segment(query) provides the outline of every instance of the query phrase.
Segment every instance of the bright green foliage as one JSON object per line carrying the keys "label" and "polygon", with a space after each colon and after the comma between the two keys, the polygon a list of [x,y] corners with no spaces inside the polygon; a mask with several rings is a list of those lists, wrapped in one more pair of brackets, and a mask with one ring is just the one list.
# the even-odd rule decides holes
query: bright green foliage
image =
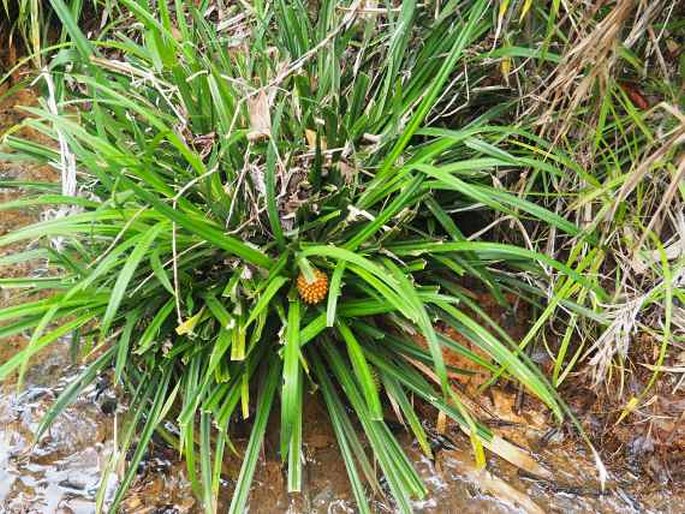
{"label": "bright green foliage", "polygon": [[[410,1],[383,14],[362,14],[325,0],[314,10],[305,2],[256,2],[226,27],[186,2],[148,4],[122,0],[117,7],[129,16],[105,28],[96,41],[86,40],[62,0],[52,2],[73,44],[55,55],[51,70],[63,94],[59,116],[35,107],[28,125],[55,139],[61,134],[75,158],[87,200],[41,193],[12,206],[71,203],[76,208],[68,215],[0,236],[0,245],[39,238],[61,276],[37,287],[50,288],[52,296],[0,311],[3,335],[34,328],[30,346],[0,367],[0,378],[24,369],[29,358],[53,340],[77,329],[104,352],[57,403],[40,430],[102,369],[114,365],[116,378],[131,391],[135,415],[123,445],[129,447],[138,433],[140,443],[114,502],[120,502],[148,440],[166,417],[177,423],[192,483],[209,513],[215,508],[222,460],[234,424],[248,417],[253,427],[230,512],[243,512],[269,417],[280,406],[282,458],[287,465],[289,490],[300,491],[302,474],[302,405],[313,385],[318,387],[328,410],[361,512],[368,512],[366,496],[379,491],[371,456],[377,461],[399,510],[407,512],[427,491],[382,417],[389,396],[426,452],[430,451],[425,433],[411,407],[413,394],[445,412],[471,434],[477,457],[493,435],[469,415],[450,385],[442,351],[446,346],[523,384],[561,419],[564,409],[548,382],[508,336],[477,315],[459,281],[467,276],[503,301],[506,290],[537,294],[514,273],[523,270],[544,281],[551,268],[573,289],[603,299],[602,287],[582,276],[583,265],[561,263],[543,254],[510,245],[467,239],[454,221],[454,213],[468,213],[475,221],[499,212],[525,221],[540,220],[577,241],[593,242],[593,235],[524,195],[509,192],[491,180],[495,170],[533,170],[540,182],[565,175],[565,163],[527,149],[538,142],[532,135],[496,122],[510,106],[502,98],[483,96],[476,115],[442,117],[488,69],[473,67],[466,78],[458,74],[483,58],[478,46],[495,23],[487,1],[443,2],[437,11]],[[317,268],[331,280],[328,300],[314,306],[303,304],[294,285],[297,275]],[[58,160],[56,153],[10,136],[6,143],[23,155],[39,160]],[[455,329],[491,357],[495,365],[435,330],[437,321]],[[415,363],[432,365],[439,387],[435,387]],[[365,451],[352,412],[370,445]],[[59,250],[49,250],[50,239],[61,237]]]}

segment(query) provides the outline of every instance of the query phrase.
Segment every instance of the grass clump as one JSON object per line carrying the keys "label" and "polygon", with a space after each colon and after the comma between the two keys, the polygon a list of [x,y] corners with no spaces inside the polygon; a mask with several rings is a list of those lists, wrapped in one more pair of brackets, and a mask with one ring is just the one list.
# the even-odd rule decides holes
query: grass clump
{"label": "grass clump", "polygon": [[[131,413],[119,458],[131,447],[133,456],[110,508],[116,510],[152,437],[168,418],[176,423],[191,482],[209,512],[215,511],[223,461],[235,423],[250,419],[252,426],[230,512],[243,512],[269,417],[280,415],[280,454],[287,469],[289,492],[302,490],[302,406],[310,389],[319,391],[327,408],[360,511],[368,512],[368,495],[383,493],[372,463],[376,460],[399,510],[409,513],[412,499],[424,497],[427,490],[383,418],[390,401],[427,454],[431,451],[410,398],[424,400],[457,422],[471,437],[477,462],[484,464],[483,445],[517,463],[516,449],[503,445],[466,409],[448,377],[458,371],[445,365],[443,351],[450,348],[500,376],[518,381],[562,420],[565,408],[546,379],[522,351],[559,306],[573,316],[600,319],[595,307],[609,300],[602,281],[594,280],[602,233],[597,225],[584,226],[557,205],[557,185],[567,180],[569,170],[593,184],[592,177],[562,149],[524,128],[502,122],[517,108],[511,93],[486,85],[520,56],[539,59],[544,67],[561,59],[544,45],[555,35],[553,15],[520,3],[518,12],[543,46],[521,47],[506,8],[495,15],[488,1],[446,2],[435,10],[408,0],[398,8],[364,11],[359,3],[255,2],[250,9],[219,13],[214,6],[158,3],[155,8],[125,0],[116,3],[117,16],[93,41],[85,37],[63,0],[51,3],[70,38],[44,74],[49,102],[30,110],[29,126],[55,140],[59,151],[8,134],[9,158],[26,157],[59,164],[65,179],[63,192],[37,193],[3,208],[57,205],[61,216],[0,236],[0,246],[38,238],[50,263],[61,271],[58,279],[28,286],[50,290],[49,297],[0,311],[3,337],[31,329],[29,346],[0,366],[0,378],[24,372],[31,356],[66,334],[79,333],[75,343],[93,357],[80,378],[62,394],[38,431],[40,436],[63,407],[103,370],[113,366],[116,381],[131,393]],[[491,320],[477,314],[462,283],[464,277],[485,288],[503,304],[507,292],[547,302],[524,341],[514,341]],[[523,237],[527,247],[466,236],[455,221],[458,217],[485,222],[507,220],[517,227],[545,227],[568,243],[563,252],[546,251],[539,238]],[[439,324],[455,329],[491,359],[492,363],[434,328]],[[493,50],[492,34],[506,41]]]}
{"label": "grass clump", "polygon": [[[556,308],[549,304],[542,317],[554,321],[552,331],[546,333],[536,324],[554,364],[551,381],[558,387],[573,374],[587,376],[592,386],[604,389],[620,406],[619,420],[663,392],[653,387],[666,368],[668,354],[675,358],[685,339],[683,312],[685,260],[677,248],[682,248],[685,164],[681,149],[685,139],[682,78],[685,62],[682,58],[683,24],[672,2],[646,4],[616,1],[603,5],[568,5],[558,13],[568,34],[551,39],[561,47],[559,63],[544,75],[544,81],[526,80],[536,63],[515,60],[519,73],[512,77],[531,95],[523,97],[524,123],[553,142],[552,146],[540,145],[538,149],[566,166],[566,174],[538,184],[537,201],[595,236],[582,240],[559,233],[555,228],[538,223],[528,229],[526,240],[542,242],[538,248],[570,265],[586,261],[584,276],[607,291],[604,301],[568,284],[564,276],[553,287]],[[571,300],[586,313],[566,311],[563,304]],[[524,341],[534,341],[532,332]],[[678,379],[674,393],[683,382]]]}

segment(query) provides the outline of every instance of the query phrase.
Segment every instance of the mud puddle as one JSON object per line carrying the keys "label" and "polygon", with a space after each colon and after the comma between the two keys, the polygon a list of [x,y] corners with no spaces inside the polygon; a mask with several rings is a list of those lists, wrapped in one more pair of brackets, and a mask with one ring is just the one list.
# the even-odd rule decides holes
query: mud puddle
{"label": "mud puddle", "polygon": [[[500,459],[490,455],[487,473],[475,469],[468,439],[451,426],[441,435],[435,435],[435,460],[422,457],[415,442],[398,426],[397,432],[429,488],[429,498],[414,503],[416,513],[521,513],[526,512],[685,513],[685,493],[675,486],[656,485],[652,479],[620,462],[610,470],[611,478],[604,493],[599,488],[596,471],[586,448],[572,435],[552,427],[539,405],[529,400],[522,415],[514,414],[515,391],[494,389],[485,401],[497,432],[522,447],[531,450],[538,461],[555,473],[553,478],[545,481],[530,477]],[[20,390],[11,381],[0,385],[0,513],[89,514],[95,512],[95,501],[108,458],[116,448],[115,433],[120,429],[114,397],[93,386],[57,419],[48,434],[34,442],[36,427],[55,398],[79,369],[70,361],[68,341],[60,341],[35,358]],[[345,470],[323,407],[313,396],[306,406],[304,444],[306,459],[303,494],[287,496],[283,469],[276,455],[278,436],[275,427],[269,432],[255,479],[249,510],[254,513],[356,513]],[[150,514],[191,514],[203,512],[193,495],[183,463],[178,460],[176,451],[157,439],[146,456],[135,481],[121,508],[121,513]],[[0,163],[0,179],[56,181],[57,174],[51,169]],[[0,234],[37,220],[40,213],[0,212]],[[228,461],[229,472],[221,492],[220,511],[226,511],[240,463],[234,456]],[[0,133],[22,118],[12,104],[0,105]],[[10,357],[27,342],[23,336],[0,341],[0,362]],[[42,262],[0,267],[0,276],[16,276],[45,266]],[[0,291],[0,308],[16,301],[17,290]],[[373,504],[378,513],[394,512],[392,506],[380,500]],[[0,190],[0,201],[7,201],[20,194],[13,190]],[[13,100],[18,104],[29,104],[33,98],[27,91]],[[434,425],[435,412],[424,411],[427,426]],[[110,493],[117,480],[117,473],[106,478]],[[238,448],[244,447],[248,432],[234,441]],[[26,246],[1,251],[22,251]]]}

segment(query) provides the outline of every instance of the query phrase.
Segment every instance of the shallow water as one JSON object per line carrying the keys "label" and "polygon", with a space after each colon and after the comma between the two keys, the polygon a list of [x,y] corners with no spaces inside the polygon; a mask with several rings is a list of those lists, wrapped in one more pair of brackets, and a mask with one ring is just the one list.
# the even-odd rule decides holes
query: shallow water
{"label": "shallow water", "polygon": [[100,410],[87,397],[80,400],[68,409],[64,415],[59,417],[46,435],[33,445],[33,435],[41,418],[54,396],[51,390],[41,386],[31,385],[20,394],[5,390],[0,396],[0,492],[0,503],[9,512],[61,512],[88,513],[93,511],[93,503],[104,467],[104,460],[111,449],[112,439],[108,423],[102,423]]}
{"label": "shallow water", "polygon": [[[527,477],[513,466],[491,455],[486,473],[475,469],[468,439],[452,428],[436,440],[435,460],[421,456],[413,440],[399,429],[398,433],[429,488],[428,498],[414,503],[415,513],[504,513],[535,512],[582,513],[685,513],[685,494],[680,487],[655,485],[652,479],[625,466],[620,460],[604,492],[600,491],[596,471],[586,448],[574,437],[552,427],[537,404],[521,416],[513,414],[514,393],[494,389],[488,407],[498,421],[507,423],[498,432],[525,448],[535,449],[536,459],[555,473],[551,480]],[[115,412],[113,391],[93,386],[57,420],[49,432],[36,443],[33,436],[41,418],[58,393],[79,370],[70,363],[68,343],[61,340],[35,359],[20,390],[11,382],[0,385],[0,514],[36,513],[89,514],[95,511],[95,498],[108,458],[114,450],[115,427],[121,421]],[[249,511],[255,513],[303,512],[314,513],[355,513],[355,509],[344,468],[322,404],[313,397],[306,403],[304,445],[307,462],[302,495],[287,496],[283,469],[276,457],[278,438],[275,421],[268,433],[263,458],[258,467]],[[121,513],[162,514],[201,513],[201,508],[192,495],[183,464],[177,460],[177,452],[156,440],[139,470],[139,474],[123,504]],[[0,163],[0,178],[55,180],[55,171]],[[0,234],[36,219],[38,213],[1,213]],[[235,457],[227,463],[227,479],[221,491],[222,508],[226,507],[240,463]],[[8,358],[26,342],[20,337],[0,343],[0,362]],[[11,276],[39,267],[41,263],[27,263],[0,269],[0,276]],[[0,127],[7,127],[18,119],[18,113],[6,105],[0,107]],[[0,291],[0,307],[16,300],[14,291]],[[374,505],[376,512],[394,512],[391,505],[378,499]],[[243,448],[248,434],[235,438],[236,447]],[[0,191],[0,202],[10,199],[15,192]],[[109,491],[116,484],[117,474],[108,476]],[[19,104],[30,101],[29,95],[17,100]],[[425,418],[434,415],[426,410]]]}

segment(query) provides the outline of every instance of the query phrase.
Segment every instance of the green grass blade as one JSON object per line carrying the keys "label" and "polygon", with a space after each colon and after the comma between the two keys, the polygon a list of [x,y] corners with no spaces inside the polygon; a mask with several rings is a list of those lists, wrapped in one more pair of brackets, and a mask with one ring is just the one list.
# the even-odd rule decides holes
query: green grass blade
{"label": "green grass blade", "polygon": [[257,402],[255,420],[237,481],[237,486],[228,510],[228,514],[241,514],[245,512],[249,493],[264,437],[265,432],[281,370],[276,360],[272,359],[268,363],[267,370]]}

